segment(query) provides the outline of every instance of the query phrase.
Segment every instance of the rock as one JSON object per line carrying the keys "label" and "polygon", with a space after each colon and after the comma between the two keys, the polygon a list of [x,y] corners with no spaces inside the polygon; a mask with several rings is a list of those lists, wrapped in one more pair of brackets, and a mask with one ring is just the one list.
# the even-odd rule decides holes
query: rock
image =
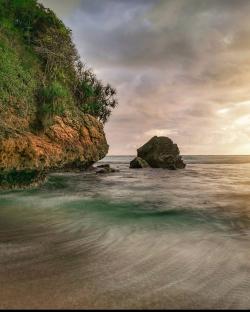
{"label": "rock", "polygon": [[145,161],[150,167],[157,168],[164,168],[172,170],[181,169],[185,168],[185,164],[181,158],[179,149],[177,145],[173,143],[171,139],[167,137],[160,137],[154,136],[145,144],[137,150],[137,157],[131,163],[137,162],[136,159],[139,158]]}
{"label": "rock", "polygon": [[109,166],[111,165],[107,164],[102,164],[104,165],[100,165],[96,167],[97,169],[96,173],[98,174],[109,173],[119,172],[120,171],[116,169]]}
{"label": "rock", "polygon": [[103,165],[98,165],[97,168],[104,168],[109,169],[110,167],[110,165],[108,164],[101,164]]}
{"label": "rock", "polygon": [[2,189],[17,189],[21,188],[34,187],[38,186],[46,180],[46,176],[44,172],[42,172],[35,170],[29,170],[17,171],[14,169],[7,172],[3,171],[0,171],[0,184]]}
{"label": "rock", "polygon": [[82,114],[72,119],[69,117],[55,117],[52,125],[43,131],[39,132],[32,132],[30,126],[22,127],[18,124],[14,125],[8,124],[0,124],[0,170],[3,176],[8,176],[8,173],[14,170],[22,172],[22,177],[25,171],[29,172],[33,170],[41,172],[62,169],[85,169],[104,157],[108,151],[108,146],[103,129],[103,125],[95,118],[87,114]]}
{"label": "rock", "polygon": [[96,171],[96,168],[92,165],[91,165],[85,169],[87,170],[85,171],[91,172]]}
{"label": "rock", "polygon": [[143,159],[139,157],[137,157],[131,161],[130,164],[130,168],[144,168],[149,167],[149,164]]}
{"label": "rock", "polygon": [[184,169],[186,166],[186,165],[183,161],[181,157],[182,156],[178,156],[176,159],[176,165],[175,163],[176,167],[176,168],[180,169]]}

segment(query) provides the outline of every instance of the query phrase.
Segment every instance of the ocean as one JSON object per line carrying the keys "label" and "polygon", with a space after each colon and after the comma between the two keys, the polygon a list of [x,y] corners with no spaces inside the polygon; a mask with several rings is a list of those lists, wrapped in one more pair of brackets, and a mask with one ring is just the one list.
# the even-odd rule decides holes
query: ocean
{"label": "ocean", "polygon": [[217,308],[250,308],[250,156],[183,156],[187,166],[182,170],[172,171],[161,169],[129,169],[129,163],[133,156],[109,156],[99,163],[108,163],[121,171],[109,174],[97,174],[91,171],[78,173],[70,172],[51,174],[45,184],[38,188],[20,191],[0,191],[0,308],[176,308],[180,309]]}

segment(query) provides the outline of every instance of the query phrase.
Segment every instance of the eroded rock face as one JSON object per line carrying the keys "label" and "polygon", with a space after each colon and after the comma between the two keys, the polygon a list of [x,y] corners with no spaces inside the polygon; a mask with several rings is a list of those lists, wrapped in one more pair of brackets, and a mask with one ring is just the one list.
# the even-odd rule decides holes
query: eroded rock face
{"label": "eroded rock face", "polygon": [[95,162],[105,157],[108,151],[108,146],[103,129],[102,124],[93,117],[87,114],[73,120],[68,117],[55,117],[54,123],[43,132],[37,133],[33,133],[28,130],[5,129],[4,133],[1,133],[0,140],[0,171],[2,174],[12,170],[21,171],[32,170],[41,171],[54,169],[71,168],[77,168],[82,169],[86,168]]}
{"label": "eroded rock face", "polygon": [[137,157],[129,164],[134,169],[133,164],[136,163],[138,158],[144,160],[150,167],[157,168],[164,168],[172,170],[185,168],[185,165],[180,155],[180,152],[178,147],[170,138],[166,137],[160,137],[154,136],[145,144],[137,150]]}

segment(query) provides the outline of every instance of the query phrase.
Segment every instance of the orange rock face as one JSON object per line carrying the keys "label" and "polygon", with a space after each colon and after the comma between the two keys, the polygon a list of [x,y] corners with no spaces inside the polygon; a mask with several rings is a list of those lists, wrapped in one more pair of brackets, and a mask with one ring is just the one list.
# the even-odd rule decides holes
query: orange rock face
{"label": "orange rock face", "polygon": [[89,115],[84,115],[79,118],[72,120],[67,117],[55,117],[53,124],[44,131],[40,133],[33,133],[27,130],[14,131],[6,134],[0,138],[0,170],[23,170],[30,169],[43,170],[65,168],[65,167],[74,168],[85,168],[102,158],[108,153],[108,146],[103,129],[103,125],[96,119]]}

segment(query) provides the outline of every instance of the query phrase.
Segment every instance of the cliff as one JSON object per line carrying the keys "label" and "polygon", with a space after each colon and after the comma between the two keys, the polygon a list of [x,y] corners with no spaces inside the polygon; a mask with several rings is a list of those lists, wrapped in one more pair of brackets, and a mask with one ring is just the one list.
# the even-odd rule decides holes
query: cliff
{"label": "cliff", "polygon": [[20,131],[18,128],[14,129],[5,129],[0,140],[0,170],[25,170],[29,169],[44,170],[55,169],[67,167],[78,168],[85,168],[102,158],[108,153],[108,147],[103,130],[103,125],[93,117],[86,114],[81,116],[78,120],[65,117],[55,117],[54,123],[43,132],[36,134],[27,130]]}
{"label": "cliff", "polygon": [[31,183],[37,183],[44,177],[44,173],[53,170],[68,168],[84,169],[105,156],[109,150],[102,124],[107,121],[112,109],[116,106],[115,91],[110,85],[103,85],[89,69],[85,68],[81,62],[71,38],[71,32],[55,15],[51,10],[45,8],[34,0],[19,1],[9,0],[0,0],[0,187],[12,187],[29,185]]}

